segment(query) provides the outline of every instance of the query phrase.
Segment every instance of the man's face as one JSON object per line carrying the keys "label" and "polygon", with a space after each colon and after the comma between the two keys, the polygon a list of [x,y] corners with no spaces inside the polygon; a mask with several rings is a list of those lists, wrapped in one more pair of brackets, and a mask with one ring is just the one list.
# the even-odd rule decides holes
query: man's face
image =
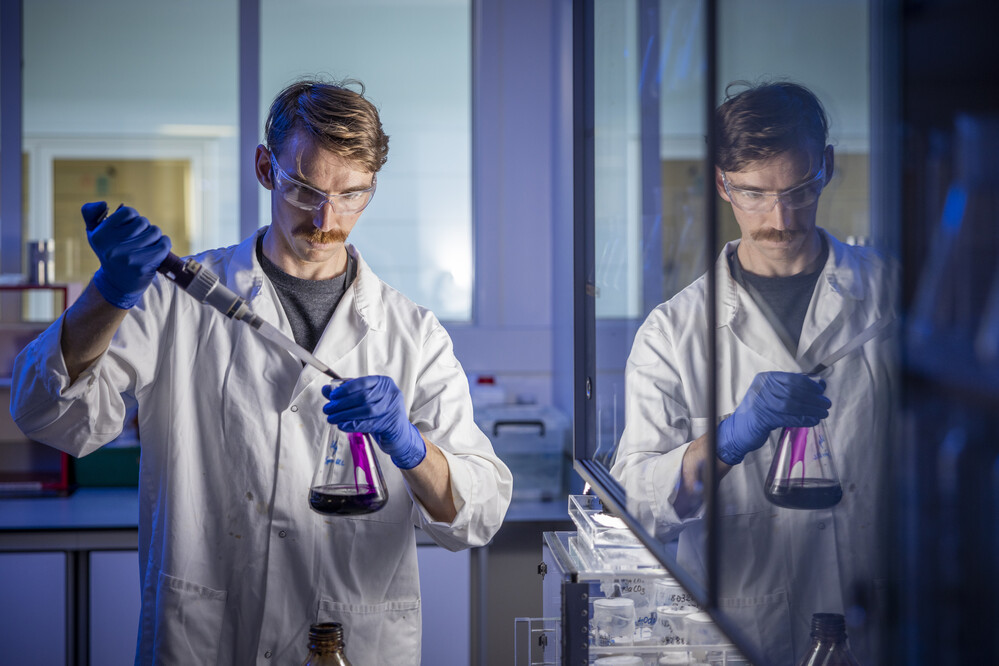
{"label": "man's face", "polygon": [[721,197],[733,205],[733,212],[742,233],[739,257],[749,271],[763,274],[784,274],[789,266],[792,273],[814,258],[815,251],[821,247],[816,232],[816,218],[818,195],[831,176],[833,161],[832,147],[827,147],[824,152],[803,150],[790,151],[768,161],[753,163],[741,171],[723,173],[716,169],[716,186]]}
{"label": "man's face", "polygon": [[271,225],[264,238],[264,252],[268,258],[288,274],[305,279],[326,279],[342,273],[346,266],[345,241],[362,213],[343,210],[337,201],[324,201],[317,210],[304,209],[292,202],[299,199],[295,194],[304,193],[316,198],[316,193],[308,188],[332,195],[359,193],[374,186],[374,174],[361,170],[357,164],[348,162],[314,143],[301,133],[296,133],[282,149],[280,154],[272,155],[264,146],[257,146],[256,171],[259,182],[271,192]]}

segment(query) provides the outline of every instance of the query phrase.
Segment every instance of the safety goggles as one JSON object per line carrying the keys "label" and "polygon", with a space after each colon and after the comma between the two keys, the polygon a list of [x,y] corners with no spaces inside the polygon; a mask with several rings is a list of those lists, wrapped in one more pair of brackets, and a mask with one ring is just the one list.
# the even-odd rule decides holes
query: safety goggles
{"label": "safety goggles", "polygon": [[818,199],[825,185],[824,162],[823,158],[822,166],[815,176],[807,181],[785,191],[774,193],[736,187],[729,183],[726,173],[722,171],[722,176],[725,190],[732,204],[745,212],[754,213],[767,213],[774,209],[780,200],[786,209],[799,209],[813,205]]}
{"label": "safety goggles", "polygon": [[364,210],[373,197],[377,183],[377,177],[373,175],[371,186],[366,189],[337,194],[329,194],[299,181],[290,176],[281,168],[272,152],[270,158],[275,188],[288,203],[300,209],[315,212],[320,210],[328,202],[331,206],[333,211],[338,214],[357,214]]}

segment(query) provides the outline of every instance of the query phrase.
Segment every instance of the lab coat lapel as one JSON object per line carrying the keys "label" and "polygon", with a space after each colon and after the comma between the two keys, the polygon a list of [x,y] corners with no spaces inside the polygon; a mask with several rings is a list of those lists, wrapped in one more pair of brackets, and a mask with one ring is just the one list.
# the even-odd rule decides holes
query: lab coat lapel
{"label": "lab coat lapel", "polygon": [[757,303],[752,298],[732,277],[727,257],[736,251],[739,241],[733,241],[726,245],[716,265],[716,281],[718,298],[717,307],[717,324],[719,328],[728,327],[738,341],[769,362],[774,370],[793,370],[798,366],[795,361]]}
{"label": "lab coat lapel", "polygon": [[[379,295],[377,278],[353,246],[347,245],[348,251],[357,263],[357,274],[333,314],[313,353],[339,375],[350,378],[366,371],[362,359],[355,358],[356,351],[370,330],[378,330],[383,326],[384,310]],[[327,377],[317,372],[309,372],[307,368],[300,377],[294,391],[293,400],[315,380],[327,381]]]}
{"label": "lab coat lapel", "polygon": [[851,324],[858,304],[865,298],[865,288],[853,259],[846,254],[845,245],[821,229],[830,247],[829,257],[817,284],[804,321],[798,347],[797,362],[803,371],[808,371],[828,355],[846,343],[861,330],[865,322],[860,320],[856,325]]}
{"label": "lab coat lapel", "polygon": [[[378,291],[369,284],[377,281],[356,250],[348,245],[348,249],[358,262],[357,275],[338,306],[313,354],[340,375],[349,376],[357,371],[341,372],[337,365],[365,336],[369,327],[366,320],[369,312],[381,313],[380,300],[377,307],[362,308],[359,304],[372,301],[367,292]],[[254,313],[275,327],[290,339],[295,339],[291,326],[272,284],[264,278],[263,270],[256,259],[256,246],[258,237],[267,231],[266,226],[241,243],[234,254],[227,271],[227,285],[247,300]],[[317,381],[326,382],[329,378],[311,366],[303,365],[284,352],[276,351],[276,355],[288,364],[279,363],[281,382],[288,378],[285,369],[296,368],[294,387],[289,396],[288,405],[293,404],[304,390]],[[266,371],[272,376],[271,381],[277,381],[278,367],[268,367]],[[251,336],[246,342],[257,342],[248,328],[240,333]],[[261,340],[265,346],[277,348],[271,343]]]}
{"label": "lab coat lapel", "polygon": [[[230,362],[229,381],[234,386],[250,386],[262,380],[274,386],[282,386],[288,392],[298,379],[302,369],[300,363],[276,345],[254,332],[249,325],[228,320],[233,332],[233,356]],[[291,328],[274,288],[265,278],[256,256],[257,239],[267,230],[265,226],[240,243],[235,250],[227,267],[225,277],[226,285],[238,295],[246,300],[253,313],[293,339]],[[272,407],[280,412],[287,407],[282,398]]]}
{"label": "lab coat lapel", "polygon": [[258,261],[256,251],[258,238],[266,232],[268,227],[263,227],[255,234],[241,243],[234,256],[229,269],[228,284],[234,285],[236,293],[245,298],[255,314],[290,338],[294,339],[291,326],[272,284],[265,280],[263,270]]}

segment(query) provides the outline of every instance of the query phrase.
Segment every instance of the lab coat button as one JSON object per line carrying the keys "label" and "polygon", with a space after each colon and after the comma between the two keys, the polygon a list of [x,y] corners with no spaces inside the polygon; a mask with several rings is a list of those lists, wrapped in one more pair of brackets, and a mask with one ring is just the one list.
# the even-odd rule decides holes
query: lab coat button
{"label": "lab coat button", "polygon": [[285,538],[287,533],[283,530],[281,530],[280,532],[279,530],[278,536],[281,538]]}
{"label": "lab coat button", "polygon": [[297,405],[293,405],[290,407],[290,411],[295,412],[299,411]]}
{"label": "lab coat button", "polygon": [[817,527],[818,527],[819,530],[824,530],[825,528],[825,523],[823,522],[819,522]]}
{"label": "lab coat button", "polygon": [[272,655],[272,653],[271,651],[267,651],[264,653],[264,657],[268,659],[270,659]]}

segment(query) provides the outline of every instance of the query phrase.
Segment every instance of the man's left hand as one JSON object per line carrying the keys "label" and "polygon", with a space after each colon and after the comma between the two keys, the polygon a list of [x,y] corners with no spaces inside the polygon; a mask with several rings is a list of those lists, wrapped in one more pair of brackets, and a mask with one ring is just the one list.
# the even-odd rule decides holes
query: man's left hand
{"label": "man's left hand", "polygon": [[322,408],[329,422],[346,432],[370,433],[383,451],[389,455],[396,466],[402,469],[411,469],[420,464],[426,455],[426,445],[419,431],[408,419],[402,393],[391,378],[383,376],[366,376],[346,381],[335,388],[327,385],[321,390],[329,402]]}

